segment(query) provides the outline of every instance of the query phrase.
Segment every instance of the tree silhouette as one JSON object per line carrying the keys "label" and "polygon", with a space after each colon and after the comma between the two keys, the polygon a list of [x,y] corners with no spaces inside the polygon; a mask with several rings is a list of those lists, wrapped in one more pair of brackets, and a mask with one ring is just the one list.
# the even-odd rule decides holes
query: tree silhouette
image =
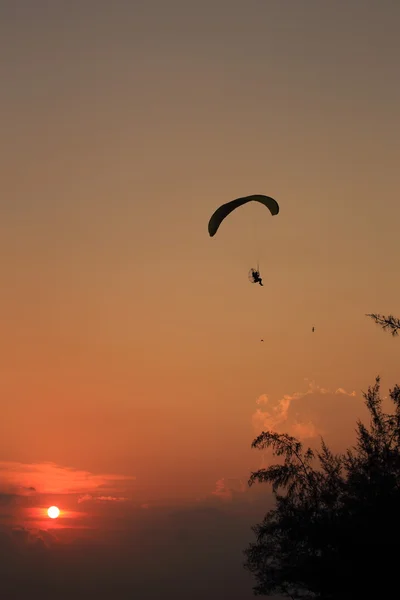
{"label": "tree silhouette", "polygon": [[392,315],[386,316],[374,313],[366,314],[366,316],[370,317],[379,325],[385,330],[389,330],[393,336],[397,336],[400,329],[400,320]]}
{"label": "tree silhouette", "polygon": [[342,454],[334,455],[321,438],[321,451],[305,450],[300,442],[287,434],[264,432],[253,441],[252,447],[260,449],[272,448],[274,456],[283,457],[283,462],[252,473],[249,482],[250,486],[257,482],[271,483],[276,502],[275,508],[268,512],[261,523],[252,528],[257,539],[245,551],[246,558],[245,567],[255,576],[256,584],[253,590],[255,595],[281,594],[292,599],[351,600],[384,597],[384,592],[398,590],[398,576],[394,565],[400,533],[400,388],[397,384],[389,393],[395,410],[391,415],[383,412],[379,375],[367,392],[363,394],[370,417],[369,428],[358,420],[356,445]]}

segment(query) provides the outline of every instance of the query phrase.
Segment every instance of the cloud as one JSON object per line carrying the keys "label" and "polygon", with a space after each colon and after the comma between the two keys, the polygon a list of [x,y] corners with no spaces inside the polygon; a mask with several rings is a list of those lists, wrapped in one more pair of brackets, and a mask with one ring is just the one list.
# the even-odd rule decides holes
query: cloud
{"label": "cloud", "polygon": [[335,392],[335,394],[340,394],[349,396],[354,397],[356,396],[356,392],[354,391],[350,393],[345,390],[342,388],[338,388]]}
{"label": "cloud", "polygon": [[88,494],[86,494],[78,498],[77,503],[78,501],[78,504],[85,502],[87,502],[93,500],[93,499],[92,495]]}
{"label": "cloud", "polygon": [[20,549],[36,547],[36,548],[41,547],[50,548],[53,544],[57,542],[57,537],[45,530],[25,528],[26,527],[14,527],[16,528],[3,529],[3,533],[7,536],[11,547]]}
{"label": "cloud", "polygon": [[94,499],[97,501],[102,502],[124,502],[129,500],[128,498],[124,497],[103,496],[102,496],[100,496]]}
{"label": "cloud", "polygon": [[0,493],[0,506],[7,506],[15,503],[16,502],[17,496],[14,494]]}
{"label": "cloud", "polygon": [[7,485],[19,490],[22,495],[22,490],[29,491],[35,491],[42,494],[57,494],[84,493],[101,488],[103,492],[108,490],[111,492],[115,490],[116,486],[122,482],[133,482],[136,478],[132,476],[109,474],[94,474],[88,471],[61,466],[51,462],[33,463],[8,462],[0,461],[0,476],[2,480],[7,482]]}
{"label": "cloud", "polygon": [[303,440],[315,438],[325,433],[325,429],[316,423],[317,413],[311,418],[305,414],[310,411],[305,411],[303,403],[299,407],[299,402],[305,398],[313,396],[333,396],[338,395],[350,397],[356,397],[356,391],[349,392],[340,387],[335,390],[331,390],[318,385],[313,381],[309,381],[307,390],[300,392],[296,392],[292,394],[286,394],[278,401],[274,403],[267,394],[262,394],[256,401],[258,407],[252,417],[253,426],[257,434],[263,431],[271,430],[280,433],[286,432]]}
{"label": "cloud", "polygon": [[[7,517],[0,524],[0,576],[2,597],[18,600],[34,594],[46,600],[52,598],[59,600],[93,598],[97,599],[139,597],[145,600],[155,600],[166,594],[178,600],[228,597],[232,600],[249,600],[253,597],[251,580],[242,568],[243,550],[252,539],[251,526],[260,521],[268,508],[266,500],[271,496],[267,486],[247,487],[247,477],[221,477],[207,496],[197,501],[164,505],[149,503],[141,495],[135,498],[134,478],[120,475],[95,475],[84,470],[66,468],[50,463],[27,464],[2,462],[0,474],[2,484],[0,514]],[[44,512],[51,503],[61,508],[60,518],[55,521],[48,519]]]}
{"label": "cloud", "polygon": [[256,403],[257,404],[267,404],[269,402],[269,398],[267,394],[263,394],[257,398]]}
{"label": "cloud", "polygon": [[[95,474],[88,471],[66,467],[52,463],[34,463],[6,462],[2,461],[0,465],[0,523],[10,526],[46,530],[50,528],[60,531],[64,529],[77,530],[98,528],[100,523],[112,527],[113,520],[123,517],[124,511],[120,507],[129,503],[134,504],[135,490],[135,477],[126,475],[107,474]],[[61,513],[57,521],[50,521],[47,514],[47,508],[51,505],[59,506]],[[83,503],[88,503],[87,511]]]}
{"label": "cloud", "polygon": [[104,496],[93,496],[89,494],[85,494],[85,495],[78,498],[77,502],[80,504],[84,502],[122,502],[127,501],[130,499],[126,497]]}
{"label": "cloud", "polygon": [[291,428],[293,435],[299,439],[305,440],[306,439],[310,439],[318,437],[320,434],[315,425],[310,421],[306,423],[302,423],[298,422],[293,424]]}
{"label": "cloud", "polygon": [[238,494],[242,494],[246,488],[241,479],[233,478],[222,478],[216,482],[216,488],[211,494],[225,501],[231,501]]}
{"label": "cloud", "polygon": [[[54,598],[61,600],[94,598],[101,599],[138,597],[145,600],[156,600],[165,594],[177,600],[202,600],[206,597],[213,600],[228,596],[232,600],[249,600],[253,597],[251,579],[242,568],[243,558],[242,551],[253,538],[250,527],[262,518],[261,502],[255,511],[250,504],[241,511],[231,510],[235,505],[235,491],[242,496],[242,479],[222,478],[223,487],[233,493],[232,502],[224,503],[211,494],[217,504],[211,506],[204,500],[190,505],[158,506],[148,510],[128,504],[122,518],[115,522],[115,527],[108,527],[101,516],[98,530],[81,530],[72,534],[69,529],[48,531],[31,527],[0,527],[0,576],[2,597],[20,599],[34,595],[47,600]],[[126,504],[117,501],[118,507]]]}

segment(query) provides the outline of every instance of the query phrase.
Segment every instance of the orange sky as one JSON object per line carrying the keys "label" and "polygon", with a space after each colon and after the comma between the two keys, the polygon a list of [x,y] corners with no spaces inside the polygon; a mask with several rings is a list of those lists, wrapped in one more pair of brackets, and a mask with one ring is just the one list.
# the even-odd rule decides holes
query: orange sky
{"label": "orange sky", "polygon": [[[254,435],[271,425],[317,442],[320,432],[338,449],[351,440],[356,418],[363,415],[362,394],[380,373],[385,391],[397,381],[398,343],[364,316],[368,312],[400,314],[398,266],[399,178],[398,159],[400,84],[398,75],[400,8],[396,2],[292,0],[205,0],[199,4],[182,0],[136,2],[92,0],[53,3],[3,1],[0,6],[1,128],[0,270],[2,274],[0,368],[0,492],[25,498],[11,514],[28,527],[30,510],[40,510],[57,495],[78,524],[83,495],[126,497],[135,506],[221,500],[221,479],[243,494],[240,484],[225,481],[246,481],[251,469],[259,467],[263,458],[249,447]],[[245,206],[229,217],[212,240],[207,233],[207,221],[218,205],[251,192],[272,195],[280,203],[280,214],[274,218],[261,206]],[[74,488],[76,472],[105,479],[118,476],[124,484],[105,493],[89,484]],[[250,285],[246,274],[259,258],[265,288]],[[48,465],[68,474],[67,491],[54,488]],[[38,465],[40,479],[27,475],[29,465]],[[37,492],[21,493],[22,486],[39,488]]]}

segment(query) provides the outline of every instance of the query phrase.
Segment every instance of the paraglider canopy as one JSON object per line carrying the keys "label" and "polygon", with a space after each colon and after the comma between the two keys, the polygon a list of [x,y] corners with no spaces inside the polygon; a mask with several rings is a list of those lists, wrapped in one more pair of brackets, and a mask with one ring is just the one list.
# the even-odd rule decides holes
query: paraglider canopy
{"label": "paraglider canopy", "polygon": [[271,215],[277,215],[279,212],[279,205],[273,198],[268,196],[256,194],[236,199],[222,205],[214,212],[209,221],[208,226],[208,230],[210,237],[214,236],[223,220],[234,210],[239,207],[252,201],[259,202],[269,209]]}

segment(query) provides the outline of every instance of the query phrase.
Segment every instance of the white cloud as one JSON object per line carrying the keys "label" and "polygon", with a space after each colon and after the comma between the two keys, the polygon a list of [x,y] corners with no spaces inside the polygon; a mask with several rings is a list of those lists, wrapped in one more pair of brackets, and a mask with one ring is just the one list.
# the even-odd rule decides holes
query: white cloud
{"label": "white cloud", "polygon": [[315,381],[309,381],[307,390],[290,394],[285,394],[278,402],[273,402],[267,394],[263,394],[256,399],[256,403],[258,407],[252,417],[252,423],[257,434],[263,431],[271,430],[280,433],[287,432],[301,439],[311,439],[323,434],[325,432],[314,423],[313,419],[308,418],[303,420],[301,417],[301,409],[294,414],[291,410],[294,401],[297,401],[309,396],[316,395],[339,395],[353,397],[357,396],[355,391],[347,392],[344,388],[340,387],[334,391],[323,387],[315,383]]}

